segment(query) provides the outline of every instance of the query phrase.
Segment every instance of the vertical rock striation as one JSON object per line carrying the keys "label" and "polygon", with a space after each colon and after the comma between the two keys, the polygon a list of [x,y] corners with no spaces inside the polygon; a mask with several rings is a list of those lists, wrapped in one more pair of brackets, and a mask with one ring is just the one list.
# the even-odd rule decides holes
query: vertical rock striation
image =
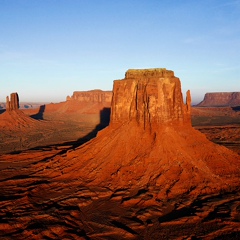
{"label": "vertical rock striation", "polygon": [[9,98],[9,96],[6,97],[6,111],[11,111],[20,109],[19,108],[19,98],[17,93],[11,93],[10,97],[10,101]]}
{"label": "vertical rock striation", "polygon": [[190,124],[190,113],[191,101],[190,90],[187,94],[187,105],[184,104],[181,89],[181,84],[179,78],[175,77],[173,71],[167,70],[164,68],[158,68],[156,69],[149,69],[129,70],[126,72],[125,79],[121,80],[115,80],[114,82],[112,103],[111,116],[111,124],[120,123],[131,121],[135,121],[139,124],[145,127],[157,124],[169,124],[171,123]]}

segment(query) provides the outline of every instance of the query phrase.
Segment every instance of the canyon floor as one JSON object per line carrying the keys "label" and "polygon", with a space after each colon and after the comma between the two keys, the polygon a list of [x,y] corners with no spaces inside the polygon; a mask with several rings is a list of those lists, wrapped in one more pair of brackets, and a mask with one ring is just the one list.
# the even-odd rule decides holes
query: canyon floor
{"label": "canyon floor", "polygon": [[[191,196],[184,194],[176,199],[172,198],[161,200],[157,198],[158,188],[152,186],[112,189],[108,186],[94,186],[88,183],[88,179],[59,178],[55,176],[54,167],[64,174],[71,166],[71,162],[63,162],[59,165],[55,164],[80,146],[96,136],[97,132],[108,125],[110,111],[107,107],[98,113],[78,113],[70,110],[54,111],[54,107],[46,110],[44,106],[39,109],[24,110],[23,112],[27,117],[24,122],[20,116],[17,127],[12,128],[6,116],[6,128],[2,128],[0,134],[0,187],[1,191],[0,200],[0,239],[9,239],[240,239],[240,194],[237,188],[230,187],[221,192]],[[226,147],[240,154],[240,108],[192,108],[192,126],[206,135],[209,140]],[[61,106],[62,110],[67,106]]]}

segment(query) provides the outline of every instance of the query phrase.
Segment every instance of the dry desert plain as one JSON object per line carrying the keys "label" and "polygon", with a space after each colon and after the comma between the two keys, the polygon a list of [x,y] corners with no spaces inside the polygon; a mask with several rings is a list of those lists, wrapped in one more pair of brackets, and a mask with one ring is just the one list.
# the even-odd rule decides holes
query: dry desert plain
{"label": "dry desert plain", "polygon": [[238,107],[191,107],[191,97],[188,91],[186,103],[182,100],[181,83],[173,72],[165,69],[146,69],[144,70],[127,70],[125,79],[114,81],[113,92],[109,101],[109,92],[97,90],[77,93],[65,102],[44,105],[39,108],[21,110],[14,108],[0,113],[0,239],[240,239],[240,196],[239,192],[240,158],[240,112]]}

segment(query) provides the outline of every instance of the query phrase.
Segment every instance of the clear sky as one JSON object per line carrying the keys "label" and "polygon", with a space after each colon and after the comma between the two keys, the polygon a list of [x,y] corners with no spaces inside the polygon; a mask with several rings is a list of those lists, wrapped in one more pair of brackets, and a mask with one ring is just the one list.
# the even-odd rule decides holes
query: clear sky
{"label": "clear sky", "polygon": [[147,68],[164,67],[174,71],[176,76],[181,79],[183,92],[191,89],[193,102],[200,101],[206,92],[225,91],[240,91],[240,0],[79,0],[0,0],[0,101],[5,101],[5,97],[12,92],[19,92],[20,101],[33,101],[54,102],[65,101],[66,95],[72,95],[72,91],[82,91],[94,89],[112,90],[113,80],[124,78],[126,69],[135,68]]}

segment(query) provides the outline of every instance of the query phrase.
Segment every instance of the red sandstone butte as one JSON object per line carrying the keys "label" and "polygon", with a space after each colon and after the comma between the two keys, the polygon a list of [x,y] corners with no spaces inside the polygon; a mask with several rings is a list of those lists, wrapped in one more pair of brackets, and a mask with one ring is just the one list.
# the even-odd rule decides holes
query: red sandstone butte
{"label": "red sandstone butte", "polygon": [[20,110],[19,109],[19,98],[18,93],[11,93],[10,96],[10,100],[8,95],[6,98],[6,111],[0,115],[0,130],[9,131],[9,130],[24,129],[28,131],[30,126],[34,126],[36,127],[39,123],[35,120],[26,115]]}
{"label": "red sandstone butte", "polygon": [[80,178],[87,179],[90,185],[101,186],[108,185],[110,189],[127,188],[138,188],[149,186],[157,189],[156,196],[160,198],[170,198],[185,194],[200,194],[213,192],[228,188],[229,185],[238,185],[240,156],[225,148],[211,142],[202,134],[191,127],[190,110],[190,94],[188,90],[186,104],[184,104],[181,91],[181,84],[179,78],[175,77],[173,72],[165,69],[147,69],[143,70],[127,70],[124,80],[114,80],[110,125],[99,133],[97,137],[74,151],[70,151],[60,162],[66,158],[71,164],[64,175],[59,174],[59,178]]}
{"label": "red sandstone butte", "polygon": [[9,96],[6,97],[6,111],[18,110],[19,108],[19,98],[17,93],[11,93],[10,97],[10,101],[9,98]]}
{"label": "red sandstone butte", "polygon": [[[174,122],[183,124],[185,123],[190,124],[190,103],[188,99],[187,102],[188,106],[183,103],[180,80],[174,76],[174,72],[164,69],[151,69],[147,70],[128,70],[126,73],[125,79],[114,81],[113,94],[113,99],[111,113],[111,124],[131,121],[135,121],[139,125],[150,126],[156,124],[163,124],[168,123],[170,124]],[[190,93],[186,96],[190,99]]]}

